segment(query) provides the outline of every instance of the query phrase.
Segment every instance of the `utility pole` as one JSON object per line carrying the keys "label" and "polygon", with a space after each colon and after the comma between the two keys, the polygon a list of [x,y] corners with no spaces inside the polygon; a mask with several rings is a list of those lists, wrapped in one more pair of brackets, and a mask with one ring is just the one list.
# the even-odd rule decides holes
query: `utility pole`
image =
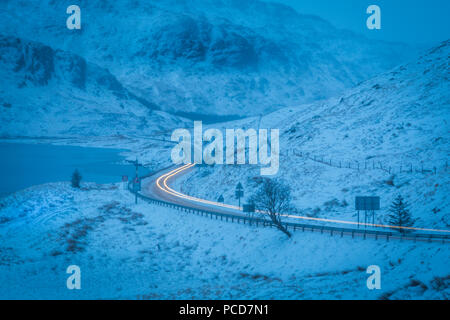
{"label": "utility pole", "polygon": [[135,177],[133,181],[133,191],[135,194],[135,204],[137,204],[138,197],[138,193],[141,189],[141,186],[139,178],[139,174],[138,172],[139,166],[143,166],[143,165],[139,163],[137,158],[137,156],[135,161],[129,161],[128,159],[128,162],[132,163],[135,167]]}
{"label": "utility pole", "polygon": [[137,189],[136,185],[137,186],[139,182],[138,177],[136,177],[133,184],[133,187],[135,195],[135,204],[139,203],[137,202],[138,200],[138,195],[137,197],[138,193]]}
{"label": "utility pole", "polygon": [[135,178],[133,188],[135,191],[135,204],[137,204],[137,199],[138,201],[137,193],[138,193],[136,189],[137,189],[136,186],[139,182],[139,178],[138,173],[139,163],[137,158],[136,156],[135,164],[135,168],[136,172],[135,173]]}
{"label": "utility pole", "polygon": [[137,158],[136,156],[135,164],[136,172],[135,176],[138,177],[138,171],[139,163]]}

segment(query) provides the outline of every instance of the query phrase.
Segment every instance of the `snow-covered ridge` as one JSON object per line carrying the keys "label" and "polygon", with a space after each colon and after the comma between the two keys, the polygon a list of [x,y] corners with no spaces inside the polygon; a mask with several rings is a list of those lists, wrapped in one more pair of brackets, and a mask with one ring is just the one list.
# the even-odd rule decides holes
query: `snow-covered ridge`
{"label": "snow-covered ridge", "polygon": [[[236,114],[243,115],[267,113],[286,106],[310,102],[336,95],[362,81],[405,61],[415,54],[414,49],[404,45],[372,41],[347,31],[338,30],[321,18],[300,14],[288,6],[258,1],[213,0],[195,0],[183,1],[163,0],[145,4],[127,0],[115,1],[78,1],[82,11],[82,30],[76,31],[65,29],[66,1],[45,1],[21,3],[19,7],[16,1],[2,1],[0,32],[24,38],[30,37],[53,47],[76,53],[109,70],[129,89],[166,110],[173,112],[177,111],[227,115]],[[21,19],[25,16],[34,19]]]}
{"label": "snow-covered ridge", "polygon": [[416,166],[420,163],[443,166],[449,155],[450,88],[449,69],[450,41],[445,41],[416,60],[373,78],[348,91],[336,99],[300,108],[300,111],[293,114],[286,109],[279,112],[281,117],[283,111],[290,115],[277,123],[272,122],[273,125],[285,128],[286,148],[290,145],[317,155],[360,161],[367,159],[383,161],[383,157],[389,157],[392,166],[401,163],[412,163]]}
{"label": "snow-covered ridge", "polygon": [[0,136],[103,135],[134,133],[149,134],[155,131],[168,130],[181,120],[157,110],[157,106],[131,93],[106,69],[97,66],[74,54],[50,47],[41,43],[0,35],[0,69],[3,79],[3,84],[0,89],[0,118],[2,125],[0,129]]}

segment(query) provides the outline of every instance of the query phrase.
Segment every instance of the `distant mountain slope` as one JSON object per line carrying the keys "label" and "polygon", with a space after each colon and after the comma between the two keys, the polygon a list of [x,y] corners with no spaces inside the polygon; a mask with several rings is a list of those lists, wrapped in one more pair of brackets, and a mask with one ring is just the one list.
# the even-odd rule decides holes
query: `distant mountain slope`
{"label": "distant mountain slope", "polygon": [[65,26],[67,1],[46,0],[36,2],[3,1],[0,5],[1,32],[40,41],[48,45],[75,53],[111,71],[127,88],[159,105],[166,111],[229,115],[253,115],[271,112],[283,107],[323,99],[338,94],[359,82],[395,66],[414,55],[414,50],[404,45],[372,41],[349,32],[336,29],[325,21],[317,17],[299,14],[291,8],[283,5],[252,0],[243,1],[231,0],[163,0],[146,3],[132,0],[108,1],[77,1],[82,11],[82,31],[68,30]]}
{"label": "distant mountain slope", "polygon": [[450,41],[445,41],[416,60],[373,78],[348,91],[341,97],[305,107],[299,112],[292,114],[286,109],[278,115],[282,120],[275,124],[285,129],[286,147],[293,146],[318,155],[327,155],[337,158],[360,160],[369,159],[397,164],[402,162],[415,163],[424,162],[430,164],[436,161],[443,165],[450,155],[450,66]]}
{"label": "distant mountain slope", "polygon": [[156,106],[131,93],[107,70],[87,62],[82,57],[35,42],[0,35],[0,73],[2,77],[2,85],[0,89],[0,136],[19,136],[92,135],[139,134],[150,134],[155,131],[166,130],[176,125],[180,120],[163,112],[155,111]]}
{"label": "distant mountain slope", "polygon": [[[221,124],[223,128],[274,128],[280,129],[280,167],[279,176],[287,180],[292,188],[296,204],[303,214],[325,217],[338,217],[355,222],[354,197],[358,195],[381,195],[382,210],[377,215],[377,223],[388,223],[385,219],[391,200],[401,193],[411,205],[411,211],[419,227],[450,228],[450,180],[448,162],[450,155],[450,75],[449,71],[450,53],[450,41],[445,41],[416,60],[371,79],[348,91],[340,97],[321,102],[280,110],[263,117],[260,122],[258,117]],[[213,168],[200,168],[178,185],[180,189],[190,194],[214,200],[222,193],[226,202],[234,203],[234,187],[241,181],[249,197],[260,179],[259,168],[252,166],[217,166]],[[217,186],[216,181],[223,181],[217,188],[207,188],[203,186]],[[310,159],[324,159],[324,164]]]}

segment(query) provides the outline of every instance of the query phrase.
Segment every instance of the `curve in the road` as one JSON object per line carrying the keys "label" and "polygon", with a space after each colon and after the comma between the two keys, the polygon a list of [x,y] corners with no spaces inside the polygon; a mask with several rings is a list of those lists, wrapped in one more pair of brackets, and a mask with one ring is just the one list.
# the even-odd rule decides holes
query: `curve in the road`
{"label": "curve in the road", "polygon": [[[236,206],[203,199],[202,199],[184,194],[173,189],[169,185],[169,180],[181,174],[187,170],[194,167],[196,165],[191,163],[182,166],[163,174],[156,179],[156,186],[160,192],[183,201],[183,204],[188,206],[193,203],[208,206],[209,208],[214,207],[217,209],[228,209],[226,213],[230,213],[229,210],[235,210],[239,212],[243,212],[240,208]],[[359,223],[360,226],[364,226],[388,229],[404,229],[417,231],[421,231],[445,233],[450,233],[449,230],[434,229],[430,228],[407,227],[379,224],[363,223]],[[332,219],[308,217],[307,216],[291,215],[287,214],[282,216],[289,218],[334,224],[358,225],[358,223],[350,221]],[[259,213],[265,213],[260,211],[259,211]]]}

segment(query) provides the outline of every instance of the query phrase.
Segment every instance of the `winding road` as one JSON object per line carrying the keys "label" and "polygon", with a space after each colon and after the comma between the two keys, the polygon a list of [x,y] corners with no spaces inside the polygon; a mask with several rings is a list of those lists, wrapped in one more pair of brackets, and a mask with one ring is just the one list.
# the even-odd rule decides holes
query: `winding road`
{"label": "winding road", "polygon": [[[248,218],[248,215],[242,212],[240,208],[236,206],[198,198],[187,195],[173,189],[170,184],[175,178],[179,178],[194,168],[196,164],[187,164],[175,168],[171,167],[160,171],[148,177],[143,179],[143,186],[141,194],[143,197],[147,197],[187,208],[211,212],[232,217]],[[331,230],[335,229],[338,232],[356,232],[360,233],[365,231],[357,228],[357,222],[342,220],[319,218],[287,214],[289,215],[284,215],[287,221],[292,221],[289,226],[309,227],[323,231],[324,228]],[[414,235],[419,236],[416,232],[421,232],[420,237],[425,239],[437,237],[439,239],[450,240],[450,231],[437,229],[412,227],[402,227],[380,224],[360,223],[360,227],[368,227],[373,230],[369,233],[384,235],[389,234],[403,238],[404,237],[392,229],[407,229],[410,231],[414,231]],[[353,226],[353,228],[346,227],[342,229],[342,225]],[[258,213],[264,214],[263,211]],[[412,239],[416,240],[416,236]]]}

